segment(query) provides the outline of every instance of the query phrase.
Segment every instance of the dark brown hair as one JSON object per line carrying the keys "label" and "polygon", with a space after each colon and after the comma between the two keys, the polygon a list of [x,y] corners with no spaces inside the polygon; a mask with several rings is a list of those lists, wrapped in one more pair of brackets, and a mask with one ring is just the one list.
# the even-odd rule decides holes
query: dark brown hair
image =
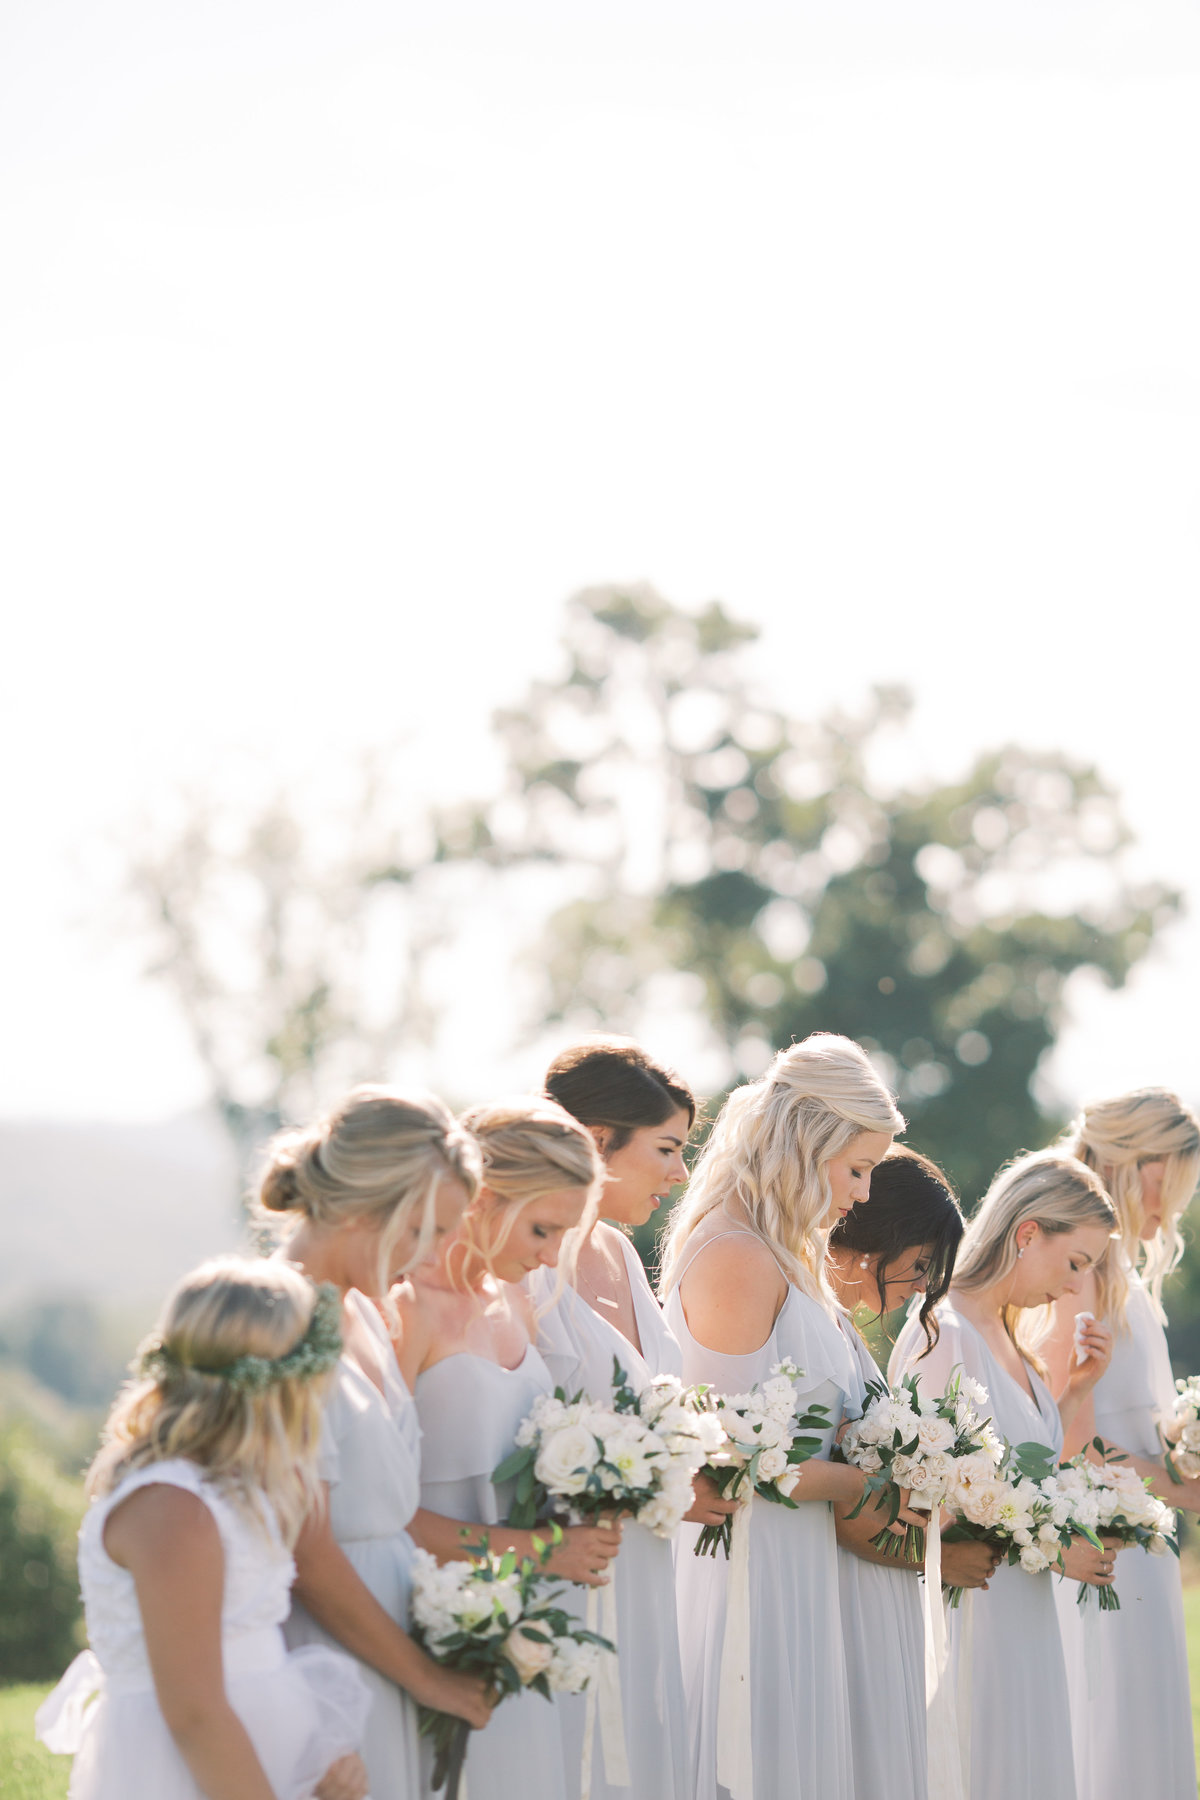
{"label": "dark brown hair", "polygon": [[874,1259],[873,1275],[881,1298],[882,1312],[887,1312],[887,1273],[905,1253],[925,1244],[931,1248],[926,1290],[918,1316],[930,1350],[938,1339],[938,1324],[934,1310],[951,1285],[957,1253],[965,1228],[962,1212],[947,1177],[932,1160],[905,1145],[895,1145],[871,1173],[869,1201],[852,1206],[830,1233],[830,1249],[844,1248]]}
{"label": "dark brown hair", "polygon": [[632,1041],[617,1037],[597,1037],[567,1048],[553,1060],[545,1077],[546,1093],[586,1127],[608,1126],[614,1134],[608,1145],[609,1152],[623,1148],[637,1129],[664,1124],[675,1112],[685,1111],[690,1131],[696,1117],[696,1101],[690,1088],[675,1071],[658,1062]]}

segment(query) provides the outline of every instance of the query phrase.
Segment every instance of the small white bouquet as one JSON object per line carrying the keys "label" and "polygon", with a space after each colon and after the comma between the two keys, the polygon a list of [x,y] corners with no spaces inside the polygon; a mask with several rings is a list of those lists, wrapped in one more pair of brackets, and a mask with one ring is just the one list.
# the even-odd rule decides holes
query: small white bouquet
{"label": "small white bouquet", "polygon": [[1005,1446],[982,1409],[990,1405],[986,1388],[958,1370],[940,1396],[920,1393],[919,1377],[911,1374],[895,1387],[870,1382],[864,1412],[842,1435],[837,1454],[867,1475],[866,1491],[851,1516],[856,1516],[872,1494],[882,1493],[889,1511],[885,1525],[871,1542],[878,1551],[920,1563],[925,1553],[925,1529],[909,1522],[901,1533],[892,1529],[900,1511],[901,1489],[909,1489],[911,1509],[931,1513],[949,1503],[960,1485],[994,1478],[1005,1457]]}
{"label": "small white bouquet", "polygon": [[[956,1468],[956,1479],[945,1502],[956,1514],[955,1522],[944,1534],[947,1541],[980,1541],[992,1544],[1010,1566],[1018,1565],[1031,1575],[1062,1567],[1063,1553],[1078,1534],[1099,1546],[1094,1532],[1075,1514],[1070,1496],[1060,1485],[1051,1449],[1035,1441],[1014,1446],[1005,1444],[1002,1466],[967,1458]],[[948,1589],[950,1605],[958,1606],[963,1590]]]}
{"label": "small white bouquet", "polygon": [[[1169,1549],[1178,1555],[1175,1514],[1131,1467],[1120,1467],[1124,1456],[1107,1454],[1100,1439],[1093,1442],[1105,1459],[1102,1463],[1089,1460],[1084,1453],[1060,1468],[1057,1483],[1070,1502],[1072,1522],[1080,1533],[1097,1544],[1101,1534],[1118,1538],[1123,1546],[1140,1545],[1151,1554],[1164,1555]],[[1076,1600],[1085,1606],[1094,1591],[1101,1611],[1120,1610],[1120,1602],[1114,1586],[1097,1586],[1080,1582]]]}
{"label": "small white bouquet", "polygon": [[515,1481],[515,1496],[508,1523],[527,1528],[550,1516],[578,1525],[602,1515],[624,1511],[659,1537],[670,1537],[692,1505],[694,1476],[719,1449],[723,1436],[697,1390],[684,1388],[674,1377],[658,1377],[639,1392],[631,1388],[618,1360],[614,1359],[613,1402],[609,1407],[580,1395],[568,1401],[562,1390],[539,1398],[517,1431],[515,1448],[493,1473],[493,1482]]}
{"label": "small white bouquet", "polygon": [[1172,1479],[1193,1478],[1200,1473],[1200,1375],[1175,1382],[1177,1393],[1170,1417],[1161,1421],[1164,1436],[1172,1447],[1167,1451],[1166,1466]]}
{"label": "small white bouquet", "polygon": [[[788,1359],[774,1366],[769,1378],[742,1395],[707,1394],[710,1413],[720,1425],[724,1444],[705,1464],[704,1471],[725,1497],[744,1501],[754,1495],[795,1509],[791,1494],[799,1475],[799,1467],[818,1450],[831,1422],[828,1407],[817,1404],[801,1412],[794,1382],[803,1372]],[[703,1526],[693,1552],[715,1556],[721,1547],[729,1557],[732,1537],[732,1518],[726,1518],[722,1524]]]}
{"label": "small white bouquet", "polygon": [[[425,1550],[415,1551],[411,1621],[413,1635],[434,1660],[453,1669],[483,1676],[503,1699],[528,1687],[551,1699],[556,1692],[581,1693],[598,1675],[601,1659],[613,1649],[608,1640],[587,1629],[557,1603],[563,1589],[547,1590],[548,1579],[535,1562],[509,1552],[500,1557],[489,1553],[485,1543],[470,1551],[470,1560],[441,1564]],[[420,1708],[418,1729],[435,1744],[433,1790],[446,1786],[447,1800],[456,1800],[470,1729],[464,1721],[431,1709]]]}

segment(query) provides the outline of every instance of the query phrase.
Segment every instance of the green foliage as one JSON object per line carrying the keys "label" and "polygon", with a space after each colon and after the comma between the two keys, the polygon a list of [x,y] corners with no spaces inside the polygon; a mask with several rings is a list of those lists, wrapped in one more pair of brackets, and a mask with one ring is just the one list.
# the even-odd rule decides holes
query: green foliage
{"label": "green foliage", "polygon": [[497,718],[511,777],[501,806],[479,817],[464,838],[500,862],[558,861],[576,889],[538,945],[547,1020],[633,1030],[664,991],[698,1009],[728,1048],[731,1077],[758,1074],[774,1049],[819,1028],[845,1033],[864,1044],[898,1092],[915,1143],[938,1158],[972,1201],[1007,1157],[1046,1142],[1060,1122],[1038,1104],[1034,1077],[1062,1022],[1064,984],[1082,968],[1119,987],[1178,903],[1161,885],[1129,886],[1118,861],[1129,835],[1111,791],[1092,767],[1011,746],[980,757],[960,781],[894,788],[882,774],[889,734],[904,723],[909,701],[900,690],[877,690],[860,714],[797,722],[752,690],[740,654],[756,633],[715,606],[689,614],[647,588],[590,590],[568,608],[563,679],[532,684],[523,704]]}
{"label": "green foliage", "polygon": [[0,1688],[0,1800],[66,1800],[71,1767],[70,1758],[53,1755],[34,1739],[34,1714],[49,1690],[44,1686],[20,1685]]}
{"label": "green foliage", "polygon": [[26,1424],[17,1421],[0,1428],[0,1682],[57,1677],[79,1648],[80,1603],[77,1578],[75,1541],[83,1500],[78,1485],[64,1478]]}

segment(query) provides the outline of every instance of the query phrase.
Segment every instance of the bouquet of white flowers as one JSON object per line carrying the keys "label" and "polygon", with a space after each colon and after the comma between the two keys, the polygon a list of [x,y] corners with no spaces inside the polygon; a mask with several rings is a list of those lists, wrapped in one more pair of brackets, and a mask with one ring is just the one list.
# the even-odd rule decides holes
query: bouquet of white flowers
{"label": "bouquet of white flowers", "polygon": [[1166,1466],[1173,1479],[1190,1478],[1200,1474],[1200,1377],[1176,1380],[1177,1393],[1170,1418],[1161,1421],[1164,1435],[1173,1446],[1167,1451]]}
{"label": "bouquet of white flowers", "polygon": [[[1005,1444],[1002,1464],[997,1466],[990,1455],[963,1459],[955,1468],[955,1479],[944,1503],[955,1511],[955,1522],[944,1534],[947,1541],[980,1541],[992,1544],[1009,1565],[1018,1565],[1034,1575],[1062,1565],[1062,1554],[1078,1534],[1099,1545],[1094,1533],[1074,1514],[1069,1496],[1059,1487],[1052,1450],[1040,1443],[1028,1442],[1013,1446]],[[947,1589],[951,1606],[960,1604],[962,1589]]]}
{"label": "bouquet of white flowers", "polygon": [[1005,1459],[1005,1446],[980,1408],[990,1405],[986,1388],[958,1370],[941,1396],[920,1393],[919,1377],[910,1375],[894,1388],[882,1383],[869,1383],[863,1416],[850,1424],[840,1440],[837,1454],[868,1476],[864,1495],[850,1516],[855,1517],[873,1494],[882,1493],[889,1511],[885,1525],[871,1541],[876,1550],[919,1563],[925,1555],[925,1529],[909,1522],[902,1533],[893,1529],[900,1510],[900,1489],[909,1489],[911,1509],[931,1513],[949,1502],[959,1482],[995,1472]]}
{"label": "bouquet of white flowers", "polygon": [[614,1397],[610,1407],[578,1395],[569,1402],[560,1388],[553,1396],[540,1396],[516,1433],[516,1447],[492,1474],[496,1483],[515,1480],[515,1496],[508,1523],[526,1528],[551,1515],[576,1525],[604,1513],[627,1512],[659,1537],[670,1537],[692,1504],[694,1475],[717,1450],[722,1436],[696,1390],[686,1389],[673,1377],[657,1377],[638,1393],[629,1386],[626,1373],[614,1357]]}
{"label": "bouquet of white flowers", "polygon": [[[436,1661],[453,1669],[483,1676],[503,1699],[528,1687],[550,1699],[557,1692],[579,1693],[596,1678],[602,1657],[613,1649],[608,1640],[585,1628],[556,1602],[563,1590],[545,1591],[548,1579],[535,1562],[509,1553],[495,1557],[485,1543],[471,1549],[470,1560],[440,1564],[427,1551],[415,1551],[412,1608],[412,1635]],[[456,1800],[470,1729],[464,1721],[431,1709],[419,1709],[419,1729],[436,1747],[432,1789],[447,1788],[446,1800]]]}
{"label": "bouquet of white flowers", "polygon": [[[1153,1554],[1179,1553],[1174,1512],[1151,1491],[1150,1484],[1129,1467],[1118,1467],[1125,1457],[1108,1453],[1101,1439],[1094,1439],[1094,1446],[1105,1459],[1097,1464],[1081,1454],[1058,1470],[1059,1489],[1069,1498],[1073,1525],[1096,1543],[1100,1533],[1118,1538],[1123,1545],[1139,1545]],[[1115,1586],[1097,1586],[1080,1582],[1076,1601],[1085,1605],[1094,1591],[1101,1611],[1121,1609]]]}
{"label": "bouquet of white flowers", "polygon": [[[803,1372],[787,1359],[773,1367],[770,1377],[743,1395],[707,1394],[711,1414],[721,1426],[724,1446],[709,1458],[703,1469],[724,1497],[745,1500],[754,1495],[795,1509],[797,1503],[790,1498],[798,1478],[799,1466],[813,1456],[830,1426],[829,1408],[817,1404],[801,1412],[793,1383]],[[715,1556],[720,1546],[729,1557],[732,1535],[732,1518],[719,1525],[703,1526],[693,1552]]]}

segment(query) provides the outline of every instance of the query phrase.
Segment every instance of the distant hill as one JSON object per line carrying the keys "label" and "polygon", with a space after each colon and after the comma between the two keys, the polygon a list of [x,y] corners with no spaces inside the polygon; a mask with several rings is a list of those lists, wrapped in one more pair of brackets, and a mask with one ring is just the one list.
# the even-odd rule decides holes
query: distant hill
{"label": "distant hill", "polygon": [[195,1114],[148,1126],[0,1122],[0,1314],[42,1295],[85,1295],[105,1312],[153,1313],[170,1283],[205,1256],[236,1248],[240,1241],[235,1160],[217,1121],[208,1114]]}

